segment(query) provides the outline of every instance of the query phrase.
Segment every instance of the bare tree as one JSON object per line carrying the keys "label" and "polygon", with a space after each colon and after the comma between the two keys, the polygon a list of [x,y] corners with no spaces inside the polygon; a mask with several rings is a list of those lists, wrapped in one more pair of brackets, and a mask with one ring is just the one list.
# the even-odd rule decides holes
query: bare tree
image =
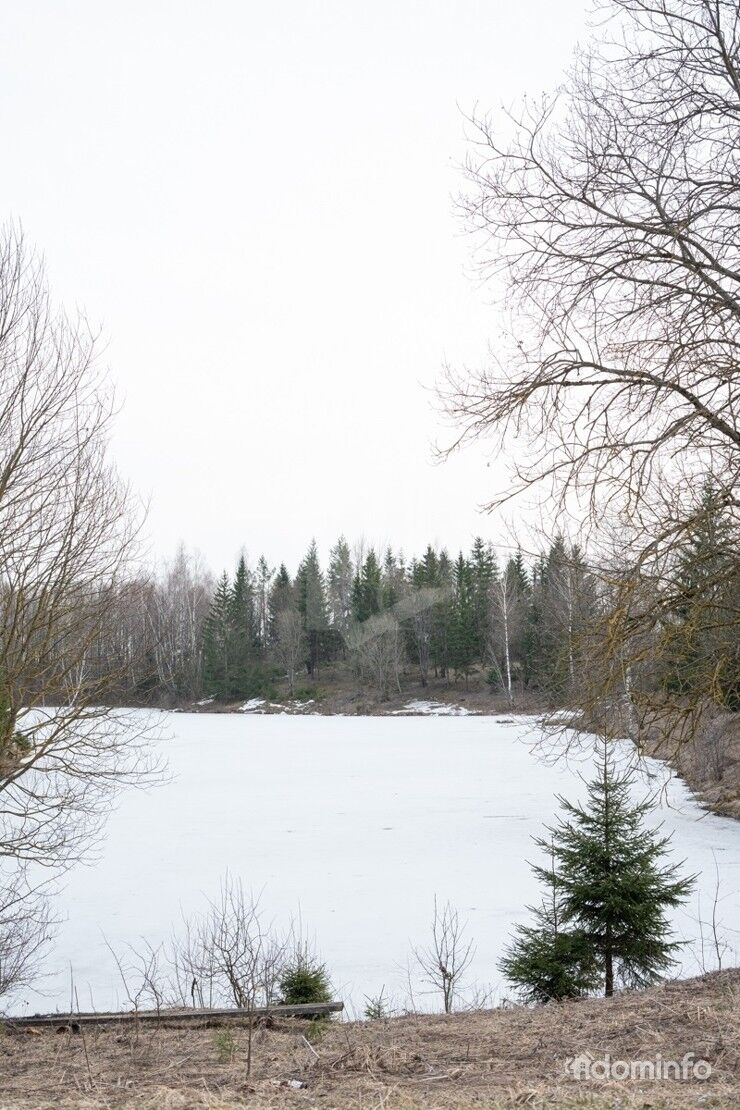
{"label": "bare tree", "polygon": [[287,608],[276,613],[273,632],[273,652],[275,659],[285,670],[288,680],[288,689],[290,697],[294,695],[296,675],[304,660],[306,651],[306,638],[300,613],[295,608]]}
{"label": "bare tree", "polygon": [[418,662],[422,687],[427,687],[432,650],[432,645],[435,623],[436,607],[447,593],[440,587],[421,587],[407,593],[396,606],[397,617],[408,627]]}
{"label": "bare tree", "polygon": [[[0,234],[0,858],[10,877],[0,904],[20,896],[25,866],[65,867],[86,852],[120,786],[155,775],[142,725],[104,707],[131,663],[127,648],[111,658],[99,650],[114,621],[122,587],[134,580],[141,515],[107,459],[106,446],[114,400],[95,361],[95,338],[83,318],[71,319],[52,307],[41,264],[25,246],[20,232],[7,229]],[[28,911],[17,910],[19,923],[28,912],[43,934],[46,928],[32,897]],[[33,928],[26,935],[32,952],[38,948]]]}
{"label": "bare tree", "polygon": [[[475,117],[476,150],[467,167],[469,190],[460,204],[472,230],[480,237],[480,266],[504,293],[515,338],[494,356],[491,367],[475,375],[448,373],[441,397],[459,432],[454,445],[483,434],[505,439],[514,467],[507,497],[536,486],[550,497],[550,506],[590,521],[602,538],[604,522],[618,538],[622,563],[617,588],[606,553],[594,551],[614,620],[607,621],[611,675],[636,662],[631,658],[666,620],[664,586],[676,548],[695,526],[702,509],[690,494],[711,481],[714,501],[730,517],[736,561],[740,531],[738,484],[740,473],[740,147],[740,18],[735,0],[611,0],[604,10],[616,19],[615,32],[582,52],[558,95],[502,118]],[[725,670],[738,666],[731,648],[722,660]],[[713,697],[710,675],[702,696]]]}
{"label": "bare tree", "polygon": [[698,455],[703,464],[737,477],[739,385],[735,362],[740,322],[740,271],[737,266],[737,131],[740,120],[740,64],[737,5],[730,0],[612,0],[608,10],[627,18],[626,38],[594,47],[580,59],[559,97],[510,117],[516,136],[507,144],[503,127],[490,118],[476,120],[481,154],[467,167],[472,190],[462,204],[472,226],[486,236],[480,264],[504,279],[507,295],[518,300],[518,355],[509,374],[488,373],[451,383],[450,412],[462,423],[462,436],[492,431],[531,436],[531,450],[517,470],[519,484],[560,477],[565,487],[594,485],[639,497],[669,454]]}
{"label": "bare tree", "polygon": [[202,634],[213,591],[213,580],[198,554],[190,554],[182,544],[178,548],[174,560],[163,567],[148,596],[147,611],[153,644],[158,693],[174,698],[198,696],[202,691]]}
{"label": "bare tree", "polygon": [[348,636],[348,646],[358,671],[362,678],[374,685],[383,701],[389,697],[392,687],[400,691],[400,672],[403,660],[403,640],[400,625],[395,615],[389,611],[369,617],[365,622],[354,624]]}
{"label": "bare tree", "polygon": [[448,902],[440,907],[435,895],[431,943],[426,947],[412,949],[412,953],[426,983],[441,993],[445,1013],[452,1013],[455,995],[459,991],[460,983],[471,963],[475,953],[474,944],[465,938],[465,923],[461,921],[457,910]]}
{"label": "bare tree", "polygon": [[29,880],[28,868],[18,866],[16,861],[0,861],[0,1002],[12,998],[18,991],[33,982],[52,936],[54,922],[51,917],[45,886],[34,887]]}

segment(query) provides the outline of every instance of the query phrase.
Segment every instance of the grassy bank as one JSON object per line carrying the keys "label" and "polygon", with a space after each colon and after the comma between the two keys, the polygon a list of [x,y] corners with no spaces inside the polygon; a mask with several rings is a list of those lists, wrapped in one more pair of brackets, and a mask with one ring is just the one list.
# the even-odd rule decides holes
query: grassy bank
{"label": "grassy bank", "polygon": [[[65,1032],[5,1033],[0,1041],[1,1108],[83,1107],[89,1110],[132,1108],[240,1107],[263,1108],[302,1107],[407,1110],[418,1107],[458,1110],[476,1107],[724,1107],[740,1105],[740,968],[641,992],[535,1009],[510,1008],[450,1015],[410,1015],[377,1022],[331,1023],[311,1033],[305,1023],[285,1021],[260,1028],[257,1034],[253,1075],[247,1083],[244,1072],[245,1028],[109,1027],[82,1035]],[[587,1052],[599,1059],[608,1053],[612,1061],[680,1061],[689,1053],[710,1063],[713,1072],[708,1079],[574,1079],[566,1073],[566,1059]]]}

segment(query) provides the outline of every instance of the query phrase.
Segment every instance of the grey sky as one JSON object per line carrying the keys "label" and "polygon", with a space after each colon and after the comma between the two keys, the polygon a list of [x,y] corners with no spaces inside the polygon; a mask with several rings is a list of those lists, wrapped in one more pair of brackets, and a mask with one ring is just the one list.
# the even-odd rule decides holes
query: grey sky
{"label": "grey sky", "polygon": [[430,445],[441,430],[427,394],[443,362],[479,361],[497,328],[482,291],[465,274],[470,248],[452,214],[450,196],[460,185],[456,166],[464,156],[462,109],[493,106],[554,85],[585,28],[584,0],[453,0],[238,2],[19,0],[4,3],[0,44],[3,141],[2,212],[18,219],[45,254],[55,292],[68,303],[84,305],[108,337],[107,358],[124,402],[113,449],[121,470],[151,502],[149,529],[155,552],[167,556],[179,539],[199,548],[217,571],[241,548],[294,564],[314,534],[324,553],[340,531],[416,551],[431,539],[466,546],[477,531],[496,539],[497,527],[476,511],[497,484],[500,466],[473,451],[440,467],[431,464]]}

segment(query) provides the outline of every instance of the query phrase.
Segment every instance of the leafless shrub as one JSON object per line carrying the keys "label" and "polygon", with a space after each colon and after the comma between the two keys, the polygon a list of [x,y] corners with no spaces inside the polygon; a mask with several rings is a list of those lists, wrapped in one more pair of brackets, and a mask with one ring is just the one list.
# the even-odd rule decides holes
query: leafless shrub
{"label": "leafless shrub", "polygon": [[432,925],[432,938],[428,947],[412,947],[413,957],[421,971],[423,979],[432,989],[441,993],[445,1013],[451,1013],[456,995],[460,987],[460,983],[471,963],[475,953],[475,945],[465,937],[465,923],[461,921],[457,910],[448,902],[440,907],[435,895]]}
{"label": "leafless shrub", "polygon": [[143,938],[138,945],[126,944],[123,954],[117,953],[107,940],[105,943],[114,960],[127,1002],[134,1011],[152,1008],[159,1012],[167,1003],[170,992],[170,975],[165,963],[165,956],[163,946],[155,947]]}
{"label": "leafless shrub", "polygon": [[448,597],[448,592],[444,588],[423,586],[410,592],[399,601],[396,607],[396,615],[408,627],[418,662],[422,687],[427,687],[432,650],[432,645],[437,607]]}
{"label": "leafless shrub", "polygon": [[16,865],[14,861],[6,861],[0,868],[0,1005],[14,997],[18,991],[30,985],[36,977],[39,967],[53,934],[54,923],[51,914],[45,885],[34,887],[29,879],[28,868]]}
{"label": "leafless shrub", "polygon": [[391,688],[400,692],[400,675],[404,652],[402,631],[396,616],[388,611],[368,618],[364,622],[353,625],[348,635],[347,641],[351,656],[361,677],[376,688],[381,699],[385,700],[390,696]]}
{"label": "leafless shrub", "polygon": [[727,939],[725,927],[720,918],[720,907],[723,900],[722,887],[718,862],[715,856],[714,862],[715,870],[715,883],[708,918],[702,908],[701,895],[697,895],[697,913],[694,919],[698,929],[698,935],[696,957],[701,970],[705,975],[708,971],[721,970],[726,957],[731,951],[731,945]]}
{"label": "leafless shrub", "polygon": [[248,1012],[248,1025],[246,1071],[251,1074],[253,1049],[254,1013],[257,1008],[268,1007],[274,1003],[278,984],[288,951],[289,937],[280,937],[272,925],[266,921],[258,899],[246,891],[240,881],[227,874],[222,881],[218,897],[209,904],[205,912],[186,919],[180,936],[175,936],[169,947],[174,993],[180,1002],[203,1006],[233,1005]]}

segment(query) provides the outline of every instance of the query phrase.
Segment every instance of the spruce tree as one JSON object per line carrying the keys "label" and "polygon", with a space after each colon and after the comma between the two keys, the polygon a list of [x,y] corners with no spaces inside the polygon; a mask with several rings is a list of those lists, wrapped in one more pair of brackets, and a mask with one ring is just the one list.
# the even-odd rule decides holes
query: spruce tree
{"label": "spruce tree", "polygon": [[354,576],[352,560],[349,545],[342,535],[330,552],[330,559],[328,575],[328,601],[330,617],[332,626],[343,639],[348,635],[352,618],[352,596]]}
{"label": "spruce tree", "polygon": [[285,564],[281,564],[270,589],[268,605],[268,617],[269,639],[272,644],[275,638],[277,617],[280,613],[292,608],[296,607],[296,600],[295,591]]}
{"label": "spruce tree", "polygon": [[364,607],[362,585],[360,573],[359,572],[354,575],[351,592],[351,608],[352,620],[356,622],[361,622],[364,618]]}
{"label": "spruce tree", "polygon": [[433,547],[428,545],[422,560],[416,567],[416,572],[414,580],[414,585],[435,587],[440,585],[439,576],[438,557]]}
{"label": "spruce tree", "polygon": [[706,484],[694,511],[692,524],[674,555],[674,563],[663,603],[669,618],[662,621],[659,646],[660,676],[663,687],[670,692],[695,698],[703,694],[732,712],[740,710],[740,642],[737,635],[737,598],[740,594],[740,562],[737,555],[737,538],[732,529],[732,512],[711,485]]}
{"label": "spruce tree", "polygon": [[466,681],[476,654],[477,643],[472,569],[461,552],[455,564],[453,574],[453,589],[452,608],[449,633],[449,660],[457,675],[465,676]]}
{"label": "spruce tree", "polygon": [[255,619],[252,577],[243,554],[239,559],[231,592],[229,605],[230,663],[230,697],[250,697],[259,692],[260,683],[255,674]]}
{"label": "spruce tree", "polygon": [[217,584],[208,614],[204,623],[203,640],[203,683],[205,692],[209,695],[221,699],[228,699],[231,695],[233,661],[232,656],[231,614],[232,604],[232,590],[228,575],[224,572]]}
{"label": "spruce tree", "polygon": [[310,547],[297,572],[295,584],[299,611],[303,619],[303,625],[308,647],[307,669],[312,677],[317,672],[325,641],[328,624],[327,602],[324,580],[321,570],[316,542],[312,540]]}
{"label": "spruce tree", "polygon": [[[593,966],[598,984],[609,998],[618,982],[630,987],[645,987],[657,981],[672,966],[679,943],[671,939],[667,911],[687,899],[694,877],[679,878],[680,865],[664,861],[670,840],[645,826],[644,820],[653,808],[649,802],[631,802],[631,774],[617,772],[608,756],[605,742],[603,760],[593,781],[588,784],[586,803],[577,806],[560,797],[564,816],[550,832],[551,840],[537,839],[538,846],[552,854],[551,870],[533,867],[540,880],[552,884],[557,894],[562,929],[577,941],[579,952],[585,945]],[[518,963],[505,956],[504,970],[525,993],[536,988],[534,976],[523,959],[529,952],[534,960],[542,933],[536,926],[527,946],[527,935],[519,934]]]}
{"label": "spruce tree", "polygon": [[546,892],[540,907],[528,907],[535,919],[534,925],[516,925],[516,935],[498,966],[509,981],[518,985],[523,1000],[532,1003],[545,1003],[584,996],[598,986],[598,972],[593,952],[587,940],[580,931],[566,929],[564,921],[563,897],[558,887],[554,856],[551,848],[551,865],[548,871],[537,872],[544,876]]}
{"label": "spruce tree", "polygon": [[269,637],[269,615],[270,587],[274,573],[274,569],[270,568],[264,556],[260,556],[258,563],[253,585],[254,624],[254,638],[255,644],[262,658],[266,656]]}
{"label": "spruce tree", "polygon": [[405,575],[402,567],[397,560],[390,546],[386,550],[384,558],[381,580],[381,609],[385,611],[393,609],[399,601],[403,593],[405,582]]}
{"label": "spruce tree", "polygon": [[596,611],[596,598],[594,584],[578,546],[567,544],[562,536],[557,534],[546,556],[542,555],[533,569],[530,601],[526,631],[525,666],[527,681],[548,693],[552,702],[557,705],[570,704],[577,695],[582,680],[583,656],[590,626]]}
{"label": "spruce tree", "polygon": [[453,568],[447,551],[443,548],[436,560],[436,583],[440,589],[440,600],[435,606],[435,615],[432,639],[432,657],[435,668],[435,673],[444,678],[448,677],[450,633],[453,615]]}
{"label": "spruce tree", "polygon": [[352,605],[354,619],[359,622],[364,622],[370,617],[380,612],[382,600],[382,582],[381,569],[374,551],[371,549],[354,580],[352,594]]}
{"label": "spruce tree", "polygon": [[475,655],[481,662],[486,657],[488,641],[490,631],[491,589],[498,576],[496,556],[490,543],[484,543],[481,537],[476,537],[473,543],[470,559],[475,629]]}

